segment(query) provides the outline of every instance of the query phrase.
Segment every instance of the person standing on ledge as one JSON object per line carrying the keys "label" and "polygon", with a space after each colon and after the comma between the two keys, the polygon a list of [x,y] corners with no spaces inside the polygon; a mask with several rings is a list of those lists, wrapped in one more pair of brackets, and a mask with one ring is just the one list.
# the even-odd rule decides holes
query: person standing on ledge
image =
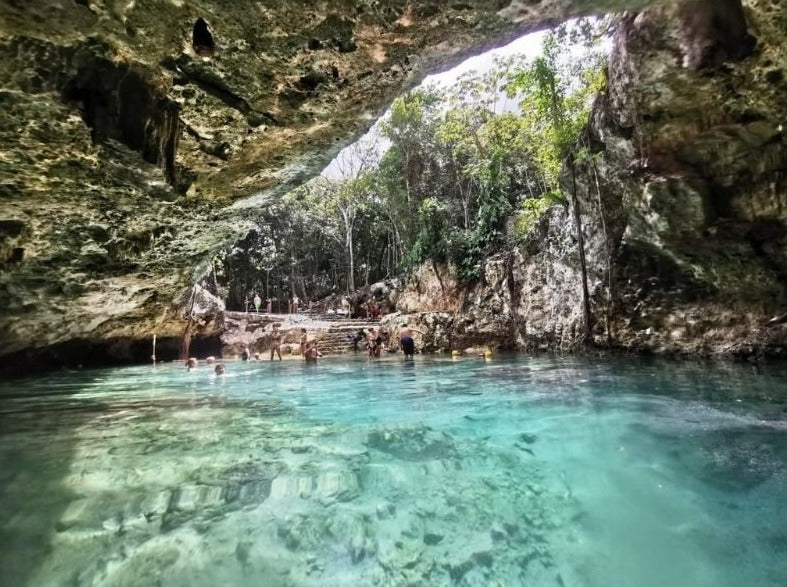
{"label": "person standing on ledge", "polygon": [[419,330],[411,328],[407,324],[403,324],[400,333],[400,342],[405,358],[409,357],[412,358],[415,351],[415,344],[412,337],[414,331],[423,335],[424,333]]}
{"label": "person standing on ledge", "polygon": [[258,293],[255,293],[253,300],[257,315],[258,313],[259,315],[259,311],[262,300]]}
{"label": "person standing on ledge", "polygon": [[279,361],[283,360],[282,359],[280,351],[280,346],[282,338],[281,332],[278,330],[279,326],[278,324],[273,324],[273,329],[271,337],[271,347],[270,360],[272,361],[274,358],[274,351],[278,356]]}

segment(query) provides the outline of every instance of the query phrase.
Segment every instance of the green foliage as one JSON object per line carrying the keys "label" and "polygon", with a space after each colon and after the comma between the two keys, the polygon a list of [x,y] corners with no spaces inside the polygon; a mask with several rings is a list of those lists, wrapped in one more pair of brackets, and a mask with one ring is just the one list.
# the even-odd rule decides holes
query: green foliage
{"label": "green foliage", "polygon": [[[510,218],[515,215],[515,238],[527,235],[550,206],[567,204],[558,182],[565,156],[576,151],[577,138],[586,123],[592,99],[604,82],[603,57],[596,47],[612,21],[583,20],[557,30],[546,36],[541,55],[531,61],[519,56],[497,61],[492,69],[481,76],[472,71],[462,76],[453,87],[443,91],[430,87],[415,90],[397,98],[379,129],[390,147],[375,165],[368,164],[368,157],[361,157],[362,164],[339,180],[320,178],[287,195],[275,208],[276,215],[262,214],[276,228],[268,238],[261,229],[254,246],[246,250],[248,271],[255,266],[277,275],[290,288],[297,272],[313,271],[312,286],[353,289],[357,277],[377,279],[398,270],[406,270],[426,260],[453,263],[463,280],[478,279],[484,258],[509,243],[506,233]],[[512,99],[520,105],[517,112],[510,107]],[[585,47],[581,54],[571,47]],[[273,249],[264,249],[270,240]]]}
{"label": "green foliage", "polygon": [[532,139],[535,157],[551,188],[557,187],[559,174],[566,156],[575,145],[581,131],[587,122],[592,99],[604,85],[604,77],[601,56],[591,52],[582,59],[572,58],[567,61],[559,50],[559,35],[553,33],[545,37],[542,55],[536,58],[528,67],[512,72],[508,77],[505,87],[508,97],[519,97],[523,123]]}
{"label": "green foliage", "polygon": [[[467,280],[477,276],[482,258],[504,244],[507,219],[516,212],[516,236],[528,233],[549,206],[567,204],[558,184],[564,158],[571,152],[588,117],[591,100],[604,83],[602,53],[586,48],[595,46],[609,26],[609,21],[579,20],[574,26],[561,28],[546,36],[541,55],[529,62],[518,56],[498,61],[493,69],[481,76],[471,72],[461,77],[454,87],[440,95],[434,89],[418,90],[396,100],[382,132],[393,144],[377,169],[377,189],[390,207],[389,217],[401,227],[397,230],[407,266],[429,259],[453,262]],[[504,97],[518,100],[520,112],[514,113],[503,108]],[[580,55],[570,48],[579,44],[587,49]]]}
{"label": "green foliage", "polygon": [[529,235],[545,212],[553,205],[548,197],[534,199],[528,199],[523,202],[522,209],[519,213],[516,219],[515,230],[515,236],[519,239],[523,239]]}

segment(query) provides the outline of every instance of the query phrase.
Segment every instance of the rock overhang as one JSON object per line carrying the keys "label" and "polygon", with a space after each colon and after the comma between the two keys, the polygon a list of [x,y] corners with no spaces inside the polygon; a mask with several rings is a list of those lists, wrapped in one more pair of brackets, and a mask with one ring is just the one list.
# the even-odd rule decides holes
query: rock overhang
{"label": "rock overhang", "polygon": [[453,3],[358,0],[338,3],[178,0],[117,3],[106,0],[29,1],[0,4],[0,81],[5,108],[0,117],[5,158],[0,163],[0,196],[4,199],[2,220],[21,230],[4,231],[2,243],[0,355],[75,339],[139,338],[157,332],[172,336],[182,331],[190,286],[211,267],[205,260],[253,225],[253,207],[315,176],[344,146],[364,133],[399,93],[417,84],[425,75],[451,66],[468,57],[578,14],[645,6],[642,0],[557,1],[521,2],[474,0]]}

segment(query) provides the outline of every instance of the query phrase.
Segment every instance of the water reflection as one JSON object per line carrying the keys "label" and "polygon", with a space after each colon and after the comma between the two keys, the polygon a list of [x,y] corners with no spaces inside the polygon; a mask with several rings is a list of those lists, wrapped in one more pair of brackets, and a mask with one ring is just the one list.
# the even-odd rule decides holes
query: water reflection
{"label": "water reflection", "polygon": [[226,375],[218,378],[207,368],[188,373],[175,365],[89,372],[0,384],[0,539],[0,566],[6,584],[324,585],[329,584],[682,585],[778,585],[787,572],[787,424],[786,370],[653,362],[497,357],[493,361],[418,357],[412,361],[323,360],[311,369],[298,362],[231,363]]}

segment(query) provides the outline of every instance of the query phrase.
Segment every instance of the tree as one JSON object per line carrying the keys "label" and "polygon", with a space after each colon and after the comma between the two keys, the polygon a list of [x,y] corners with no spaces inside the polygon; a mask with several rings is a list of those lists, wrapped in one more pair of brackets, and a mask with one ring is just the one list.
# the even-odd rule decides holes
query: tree
{"label": "tree", "polygon": [[[586,262],[579,200],[576,193],[575,149],[581,132],[587,123],[592,98],[600,89],[604,81],[599,54],[594,52],[587,53],[583,59],[562,60],[558,50],[560,37],[568,37],[571,33],[565,28],[545,37],[542,54],[534,60],[530,67],[517,71],[509,77],[506,87],[509,96],[521,96],[520,104],[524,122],[534,139],[536,158],[542,169],[551,190],[559,198],[559,176],[564,164],[568,164],[572,184],[571,197],[578,247],[583,296],[583,310],[585,327],[584,338],[589,339],[591,330],[591,319]],[[590,43],[595,30],[593,26],[588,27],[589,20],[580,20],[580,25],[574,28],[573,32]]]}

